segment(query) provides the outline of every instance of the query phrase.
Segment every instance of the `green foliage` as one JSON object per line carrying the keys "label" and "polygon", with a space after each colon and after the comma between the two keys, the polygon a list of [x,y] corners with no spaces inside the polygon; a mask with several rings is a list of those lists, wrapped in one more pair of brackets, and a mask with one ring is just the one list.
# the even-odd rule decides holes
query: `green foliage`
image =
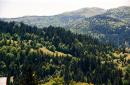
{"label": "green foliage", "polygon": [[[0,21],[0,54],[0,76],[9,76],[7,77],[13,76],[14,78],[14,85],[36,85],[45,83],[52,80],[52,84],[59,85],[59,83],[64,83],[64,85],[68,85],[69,84],[73,81],[78,82],[84,82],[99,85],[105,84],[106,85],[111,83],[113,85],[119,85],[124,77],[121,70],[119,70],[113,62],[109,62],[111,58],[109,60],[107,54],[111,53],[113,49],[112,48],[109,44],[105,44],[90,36],[91,35],[86,35],[74,34],[59,27],[54,27],[50,26],[46,28],[40,29],[23,24],[23,23],[19,24],[12,22],[8,23]],[[59,76],[59,78],[53,79],[49,79],[51,78],[55,78],[55,76]],[[126,81],[128,78],[126,74],[126,76]]]}

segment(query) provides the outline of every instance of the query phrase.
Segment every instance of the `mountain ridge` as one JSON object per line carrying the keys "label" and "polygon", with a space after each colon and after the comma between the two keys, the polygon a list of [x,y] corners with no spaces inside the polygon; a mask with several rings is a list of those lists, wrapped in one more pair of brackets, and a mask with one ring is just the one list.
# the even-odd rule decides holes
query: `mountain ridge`
{"label": "mountain ridge", "polygon": [[[37,17],[33,16],[19,18],[11,19],[2,19],[5,21],[11,21],[22,22],[29,25],[34,26],[36,26],[40,28],[47,27],[51,25],[54,26],[58,27],[62,27],[66,29],[66,30],[70,30],[75,33],[82,34],[89,34],[93,36],[98,38],[107,37],[112,40],[108,40],[108,41],[112,41],[119,38],[117,37],[120,36],[120,39],[122,39],[121,44],[125,42],[125,39],[123,37],[127,36],[126,38],[128,37],[129,32],[130,28],[130,6],[120,6],[122,7],[114,8],[106,10],[107,11],[103,13],[103,9],[97,8],[85,8],[78,10],[70,12],[64,13],[58,15],[50,16],[41,16]],[[95,15],[96,14],[92,11],[90,13],[90,10],[102,10],[102,11],[96,13],[98,14]],[[88,17],[86,13],[88,11],[91,15],[93,13],[95,14],[90,17],[90,16]],[[113,36],[110,37],[110,35],[114,35],[116,34],[117,35],[118,33],[118,36],[114,36],[114,40],[113,37]],[[128,42],[130,42],[130,41],[128,38],[127,40],[129,40]],[[86,11],[84,11],[85,9]]]}
{"label": "mountain ridge", "polygon": [[[68,24],[73,22],[84,18],[88,16],[89,18],[92,13],[94,13],[93,16],[97,15],[98,14],[102,14],[97,11],[99,10],[104,10],[100,8],[95,8],[97,7],[93,8],[83,8],[70,12],[65,12],[58,15],[50,16],[25,16],[18,18],[6,18],[2,19],[5,21],[9,21],[24,22],[26,24],[39,27],[39,28],[46,27],[51,26],[49,25],[55,26],[66,27],[67,24],[68,26]],[[84,9],[86,9],[85,13],[87,10],[90,14],[86,15],[88,14],[84,13],[83,12]],[[81,13],[79,12],[81,9]],[[90,10],[95,10],[93,11],[92,11]],[[97,12],[93,12],[95,11],[96,11]],[[98,12],[97,14],[95,13]]]}

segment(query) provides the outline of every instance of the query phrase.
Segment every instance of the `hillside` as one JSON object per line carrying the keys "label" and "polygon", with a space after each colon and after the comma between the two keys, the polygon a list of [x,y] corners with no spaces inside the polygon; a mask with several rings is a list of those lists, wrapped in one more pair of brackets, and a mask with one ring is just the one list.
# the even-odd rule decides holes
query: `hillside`
{"label": "hillside", "polygon": [[[130,7],[128,6],[122,6],[124,7],[112,8],[114,9],[105,10],[98,8],[85,8],[77,10],[70,12],[68,12],[61,14],[53,16],[27,16],[19,18],[9,19],[4,19],[4,21],[13,21],[22,22],[32,26],[37,26],[41,28],[51,26],[49,25],[55,26],[59,26],[65,28],[66,30],[70,30],[75,33],[82,34],[90,34],[90,35],[99,39],[102,41],[110,42],[114,44],[119,47],[124,46],[125,41],[126,42],[130,43],[129,32],[130,34],[130,26],[129,22],[130,18]],[[117,42],[118,40],[118,44],[116,44]]]}
{"label": "hillside", "polygon": [[[124,42],[126,42],[130,43],[129,35],[128,35],[130,32],[130,23],[129,25],[130,14],[129,7],[118,7],[120,8],[110,9],[108,10],[103,14],[98,15],[87,18],[86,18],[79,20],[76,21],[71,23],[67,26],[72,32],[86,34],[91,34],[91,35],[100,39],[104,38],[102,41],[104,41],[105,38],[105,40],[106,41],[110,41],[110,42],[115,44],[115,45],[117,45],[116,43],[119,41],[119,45],[124,45]],[[116,38],[116,42],[112,42],[115,41]]]}
{"label": "hillside", "polygon": [[121,20],[126,20],[129,24],[130,20],[130,7],[128,6],[121,6],[123,7],[115,8],[111,9],[107,11],[104,15],[109,16],[115,18],[117,18]]}
{"label": "hillside", "polygon": [[[58,84],[65,85],[63,84],[70,85],[68,84],[74,85],[78,85],[83,84],[88,85],[101,85],[103,84],[108,85],[106,84],[118,85],[122,84],[123,85],[129,85],[130,74],[129,73],[129,65],[127,61],[126,67],[123,71],[117,67],[118,63],[113,62],[114,58],[111,54],[115,52],[112,51],[115,50],[112,46],[106,43],[106,44],[103,43],[94,38],[89,35],[74,34],[60,27],[54,27],[50,26],[46,28],[40,29],[36,27],[29,26],[25,24],[21,23],[12,22],[8,23],[6,22],[0,21],[0,72],[0,76],[6,76],[9,78],[13,76],[14,80],[13,84],[16,85],[51,85]],[[125,59],[119,59],[119,61],[123,60]]]}

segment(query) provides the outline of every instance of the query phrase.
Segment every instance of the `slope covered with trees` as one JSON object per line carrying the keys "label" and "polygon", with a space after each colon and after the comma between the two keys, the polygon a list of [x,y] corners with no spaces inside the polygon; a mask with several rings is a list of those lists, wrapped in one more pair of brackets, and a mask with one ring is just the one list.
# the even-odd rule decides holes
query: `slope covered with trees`
{"label": "slope covered with trees", "polygon": [[22,23],[11,22],[9,23],[1,21],[0,22],[0,76],[6,76],[9,78],[13,76],[14,81],[13,84],[16,85],[50,85],[67,85],[71,84],[72,85],[76,85],[76,83],[80,85],[84,83],[84,84],[107,85],[130,85],[130,80],[129,82],[130,76],[129,68],[128,66],[124,73],[122,69],[118,68],[116,63],[113,61],[114,59],[112,55],[114,48],[109,44],[105,44],[99,41],[93,37],[86,35],[74,34],[60,27],[54,27],[50,26],[46,28],[40,29],[34,26],[34,27],[26,25]]}
{"label": "slope covered with trees", "polygon": [[[126,42],[130,43],[130,37],[129,39],[130,29],[130,7],[128,6],[124,6],[120,7],[107,10],[105,10],[98,8],[85,8],[77,10],[70,12],[68,12],[61,14],[53,16],[27,16],[18,18],[14,18],[10,19],[9,18],[5,19],[1,19],[7,21],[11,21],[22,22],[27,24],[31,26],[36,26],[41,28],[43,27],[47,27],[51,25],[54,26],[59,26],[65,28],[66,30],[70,30],[75,33],[84,34],[89,34],[103,41],[110,42],[114,44],[119,47],[121,47]],[[114,41],[118,41],[118,45],[116,42]]]}

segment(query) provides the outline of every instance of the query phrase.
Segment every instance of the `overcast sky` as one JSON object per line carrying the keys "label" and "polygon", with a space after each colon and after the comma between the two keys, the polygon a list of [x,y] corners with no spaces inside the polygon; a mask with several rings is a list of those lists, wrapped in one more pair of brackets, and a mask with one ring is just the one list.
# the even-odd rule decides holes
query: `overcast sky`
{"label": "overcast sky", "polygon": [[68,11],[70,11],[86,7],[97,7],[106,9],[115,8],[121,6],[130,6],[130,0],[0,0],[0,16],[1,18],[5,17],[7,18],[18,17],[25,16],[36,15],[40,16],[47,15],[53,15]]}

